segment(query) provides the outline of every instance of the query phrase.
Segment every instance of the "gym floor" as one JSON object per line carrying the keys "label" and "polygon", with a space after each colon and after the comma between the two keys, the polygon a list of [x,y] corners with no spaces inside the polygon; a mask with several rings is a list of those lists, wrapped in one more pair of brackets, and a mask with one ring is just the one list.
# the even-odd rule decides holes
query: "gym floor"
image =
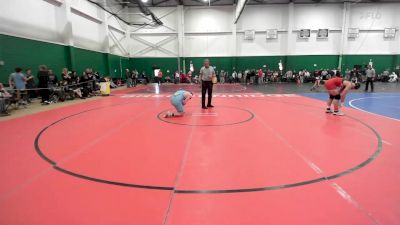
{"label": "gym floor", "polygon": [[[199,85],[177,85],[151,85],[114,91],[110,97],[104,97],[0,121],[0,148],[2,152],[0,167],[0,224],[25,225],[86,225],[90,224],[121,225],[129,224],[152,225],[158,224],[179,225],[260,225],[272,224],[299,225],[355,225],[400,225],[400,146],[400,97],[398,84],[377,84],[375,93],[358,92],[349,94],[343,118],[324,113],[326,95],[322,89],[310,94],[310,85],[282,84],[259,86],[244,86],[236,84],[219,84],[214,87],[213,109],[201,110]],[[172,109],[168,98],[179,88],[195,92],[195,98],[187,104],[185,117],[163,119],[162,114]]]}

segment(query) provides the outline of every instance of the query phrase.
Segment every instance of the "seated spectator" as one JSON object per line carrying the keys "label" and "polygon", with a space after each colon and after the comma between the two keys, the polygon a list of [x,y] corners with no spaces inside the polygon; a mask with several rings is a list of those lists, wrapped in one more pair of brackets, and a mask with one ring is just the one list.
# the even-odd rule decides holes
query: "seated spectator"
{"label": "seated spectator", "polygon": [[392,83],[395,82],[399,81],[398,80],[398,76],[395,72],[391,72],[393,73],[389,75],[389,80],[388,81]]}
{"label": "seated spectator", "polygon": [[0,116],[8,116],[10,115],[8,111],[7,110],[7,106],[9,99],[9,98],[13,97],[7,91],[4,87],[2,83],[0,83]]}
{"label": "seated spectator", "polygon": [[67,81],[68,84],[72,83],[71,82],[71,78],[70,73],[69,73],[67,68],[63,68],[62,72],[61,77],[62,80]]}
{"label": "seated spectator", "polygon": [[383,71],[381,79],[382,82],[388,82],[389,78],[390,80],[389,76],[390,72],[389,74],[389,69],[387,69]]}
{"label": "seated spectator", "polygon": [[167,83],[171,83],[172,82],[170,76],[166,76],[165,79],[166,84]]}

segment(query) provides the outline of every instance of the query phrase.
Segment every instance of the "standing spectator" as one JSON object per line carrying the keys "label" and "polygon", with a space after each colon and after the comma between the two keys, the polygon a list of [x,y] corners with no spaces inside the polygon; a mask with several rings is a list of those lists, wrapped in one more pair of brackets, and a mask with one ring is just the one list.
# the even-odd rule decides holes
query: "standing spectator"
{"label": "standing spectator", "polygon": [[160,69],[157,75],[158,79],[156,80],[158,80],[158,84],[161,85],[162,81],[163,73],[161,70],[162,69]]}
{"label": "standing spectator", "polygon": [[372,65],[369,64],[365,72],[366,76],[366,84],[365,91],[368,91],[368,87],[370,83],[371,87],[371,92],[375,91],[374,90],[374,88],[373,81],[375,80],[376,72],[375,74],[375,69],[372,68]]}
{"label": "standing spectator", "polygon": [[349,68],[346,68],[345,73],[345,80],[350,80],[350,76],[351,70],[350,72]]}
{"label": "standing spectator", "polygon": [[22,72],[22,69],[18,67],[19,68],[15,68],[15,73],[12,73],[9,78],[9,86],[14,89],[16,89],[17,101],[19,101],[21,97],[21,92],[25,91],[26,87],[26,80],[25,76]]}
{"label": "standing spectator", "polygon": [[291,69],[289,69],[285,74],[287,82],[288,81],[290,81],[293,77],[293,73]]}
{"label": "standing spectator", "polygon": [[236,71],[234,70],[232,74],[233,81],[234,83],[238,82],[238,75]]}
{"label": "standing spectator", "polygon": [[326,79],[330,79],[330,77],[328,77],[328,73],[329,74],[327,70],[328,69],[324,69],[323,71],[322,69],[321,75],[323,80]]}
{"label": "standing spectator", "polygon": [[180,75],[178,71],[176,71],[174,77],[174,83],[176,84],[180,82]]}
{"label": "standing spectator", "polygon": [[225,72],[222,70],[221,69],[220,76],[220,82],[221,84],[225,83]]}
{"label": "standing spectator", "polygon": [[[202,87],[202,107],[203,109],[207,109],[207,107],[215,107],[211,104],[212,102],[212,92],[213,86],[212,79],[217,76],[215,74],[214,68],[210,66],[210,63],[208,59],[205,59],[204,61],[204,65],[200,70],[200,79]],[[208,93],[208,103],[206,107],[205,103],[205,96],[207,91]]]}
{"label": "standing spectator", "polygon": [[32,71],[29,67],[26,71],[26,88],[32,90],[28,90],[28,94],[27,99],[29,104],[32,101],[29,99],[36,97],[35,91],[31,89],[37,88],[36,87],[33,74],[32,75]]}
{"label": "standing spectator", "polygon": [[298,76],[298,84],[302,84],[304,81],[304,70],[300,70]]}
{"label": "standing spectator", "polygon": [[260,68],[258,71],[258,82],[256,83],[261,84],[262,84],[263,80],[263,70]]}
{"label": "standing spectator", "polygon": [[130,71],[128,70],[130,69],[126,69],[126,73],[125,71],[126,77],[126,82],[127,88],[133,87],[132,86],[132,75]]}
{"label": "standing spectator", "polygon": [[38,87],[40,88],[39,92],[41,96],[41,103],[44,104],[50,104],[49,99],[49,91],[48,89],[49,77],[47,69],[48,68],[44,65],[40,65],[42,66],[39,66],[38,78],[39,84],[38,82]]}
{"label": "standing spectator", "polygon": [[133,86],[136,87],[138,79],[138,72],[135,68],[132,72],[132,76]]}
{"label": "standing spectator", "polygon": [[237,78],[238,82],[241,83],[242,83],[243,72],[241,71],[239,71]]}

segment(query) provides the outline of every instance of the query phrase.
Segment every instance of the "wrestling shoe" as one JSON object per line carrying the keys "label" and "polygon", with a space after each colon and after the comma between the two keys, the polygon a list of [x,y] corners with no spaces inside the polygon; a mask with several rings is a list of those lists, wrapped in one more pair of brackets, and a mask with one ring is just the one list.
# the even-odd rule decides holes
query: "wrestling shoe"
{"label": "wrestling shoe", "polygon": [[343,112],[339,111],[335,112],[333,112],[333,115],[340,116],[344,116],[345,114]]}

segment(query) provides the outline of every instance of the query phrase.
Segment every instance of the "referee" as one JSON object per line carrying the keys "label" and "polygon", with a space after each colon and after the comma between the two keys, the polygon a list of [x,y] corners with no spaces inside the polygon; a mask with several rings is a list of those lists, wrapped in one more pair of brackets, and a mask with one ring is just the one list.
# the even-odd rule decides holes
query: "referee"
{"label": "referee", "polygon": [[[210,66],[210,63],[208,59],[205,59],[204,61],[204,65],[200,70],[200,77],[202,89],[202,108],[205,109],[215,107],[211,104],[212,98],[212,91],[213,87],[212,78],[216,76],[215,73],[214,68]],[[205,99],[206,91],[208,94],[208,103],[206,107],[205,103]]]}
{"label": "referee", "polygon": [[368,89],[370,83],[371,88],[371,92],[375,91],[374,90],[374,86],[373,81],[375,80],[376,74],[375,69],[372,68],[372,65],[369,64],[368,67],[365,72],[366,76],[366,83],[365,90],[367,93]]}

